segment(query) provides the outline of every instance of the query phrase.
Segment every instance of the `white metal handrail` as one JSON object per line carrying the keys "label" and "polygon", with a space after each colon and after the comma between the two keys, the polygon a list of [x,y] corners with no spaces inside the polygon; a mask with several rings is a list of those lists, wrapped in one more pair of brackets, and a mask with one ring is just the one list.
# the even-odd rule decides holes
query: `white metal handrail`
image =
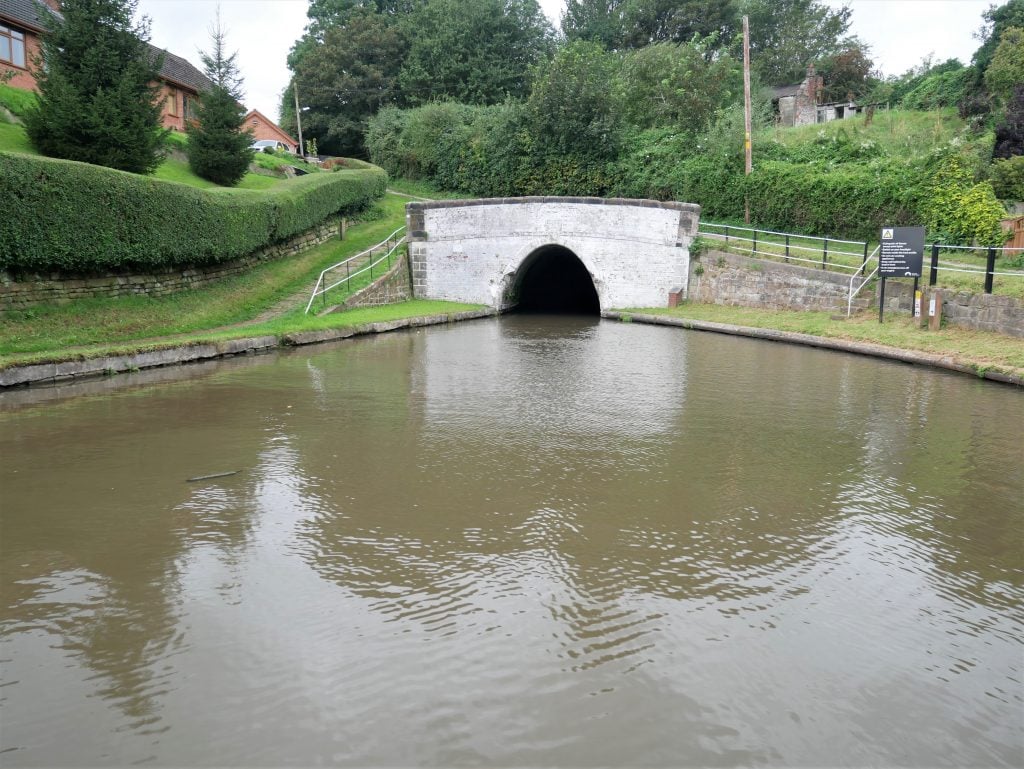
{"label": "white metal handrail", "polygon": [[[405,229],[404,225],[390,234],[385,240],[359,253],[323,270],[320,274],[305,309],[304,314],[308,314],[316,298],[335,288],[368,270],[370,270],[384,260],[389,260],[394,251],[405,242],[406,238],[403,234],[388,250],[389,243],[401,232]],[[322,289],[327,274],[342,267],[346,267],[346,276],[340,280]],[[352,263],[368,256],[372,259],[370,264],[359,269],[355,273],[351,272]],[[387,249],[385,255],[376,261],[372,261],[373,252],[383,247]]]}
{"label": "white metal handrail", "polygon": [[935,267],[937,272],[953,272],[982,275],[986,275],[990,274],[1000,276],[1024,277],[1024,271],[1014,271],[1006,272],[993,270],[991,273],[982,268],[975,269],[973,268],[967,268],[962,266],[958,268],[943,266],[940,264]]}
{"label": "white metal handrail", "polygon": [[[869,275],[867,275],[858,287],[854,290],[853,285],[857,277],[857,271],[851,275],[848,293],[848,298],[847,317],[849,318],[852,313],[852,302],[855,297],[880,270],[880,262]],[[864,264],[866,266],[871,260],[876,258],[880,250],[880,244],[870,254]]]}
{"label": "white metal handrail", "polygon": [[[786,254],[760,250],[755,247],[740,247],[747,253],[819,265],[824,261],[820,258],[809,259],[791,254]],[[825,262],[830,266],[842,269],[858,271],[862,270],[863,264],[853,266],[831,261]],[[796,244],[788,244],[789,251],[803,251],[818,254],[822,253],[817,249]],[[864,254],[857,252],[852,252],[840,250],[827,251],[827,255],[840,255],[861,258]],[[750,238],[732,237],[729,241],[745,242],[756,246],[757,241]],[[704,236],[721,240],[726,240],[723,235],[716,233],[699,233]],[[786,244],[771,242],[773,246],[785,247]],[[828,239],[829,242],[841,242]]]}
{"label": "white metal handrail", "polygon": [[[755,232],[786,237],[786,236],[832,243],[842,243],[854,245],[864,245],[864,241],[851,241],[828,237],[823,237],[781,232],[733,225],[719,224],[711,222],[701,221],[699,225],[703,226],[742,231]],[[713,233],[706,233],[712,236]]]}
{"label": "white metal handrail", "polygon": [[[990,248],[995,251],[1024,251],[1024,247],[1018,246],[1012,247],[966,246],[954,245],[938,244],[941,250],[963,250],[986,251]],[[929,244],[930,247],[937,244]]]}

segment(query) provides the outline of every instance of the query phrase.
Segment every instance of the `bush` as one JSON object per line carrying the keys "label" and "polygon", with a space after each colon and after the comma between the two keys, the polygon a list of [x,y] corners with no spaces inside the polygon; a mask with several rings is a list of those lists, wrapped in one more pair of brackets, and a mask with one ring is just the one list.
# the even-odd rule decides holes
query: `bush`
{"label": "bush", "polygon": [[407,110],[387,107],[370,119],[365,141],[372,161],[390,173],[412,179],[429,179],[435,175],[444,156],[440,148],[446,134],[463,129],[471,120],[475,108],[450,102],[438,102]]}
{"label": "bush", "polygon": [[282,241],[314,226],[333,214],[361,209],[385,192],[386,176],[380,169],[309,175],[272,190],[258,191],[201,190],[80,163],[0,153],[0,199],[12,202],[0,211],[0,269],[19,271],[61,270],[81,274],[120,268],[163,268],[211,264],[243,256],[271,243]]}
{"label": "bush", "polygon": [[991,169],[991,182],[996,195],[1002,200],[1019,201],[1024,201],[1024,155],[1020,155],[1005,159],[998,159],[993,162]]}
{"label": "bush", "polygon": [[957,70],[947,71],[931,74],[926,77],[902,99],[902,105],[904,109],[930,110],[958,105],[967,97],[974,70],[964,68]]}
{"label": "bush", "polygon": [[923,186],[920,210],[930,238],[949,244],[1003,245],[1006,239],[1000,223],[1007,213],[998,200],[991,184],[987,181],[976,183],[968,159],[954,153],[942,153],[934,161],[930,176]]}
{"label": "bush", "polygon": [[[668,129],[655,129],[641,134],[634,140],[632,148],[616,169],[617,182],[615,193],[624,197],[676,200],[701,204],[704,217],[734,217],[743,215],[743,158],[741,152],[720,152],[691,136]],[[737,143],[733,147],[743,146]]]}

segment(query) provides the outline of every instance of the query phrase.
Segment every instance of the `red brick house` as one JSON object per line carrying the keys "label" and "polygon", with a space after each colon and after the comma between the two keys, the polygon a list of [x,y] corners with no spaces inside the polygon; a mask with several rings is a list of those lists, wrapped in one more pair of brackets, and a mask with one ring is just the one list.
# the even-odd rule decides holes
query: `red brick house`
{"label": "red brick house", "polygon": [[[9,85],[26,90],[37,90],[35,77],[31,69],[33,61],[40,53],[40,36],[45,33],[45,24],[40,15],[47,12],[34,0],[0,0],[0,73],[13,72]],[[164,60],[158,78],[160,90],[162,125],[173,130],[184,130],[185,122],[192,114],[200,92],[210,84],[203,73],[185,59],[150,45],[151,51],[163,54]],[[59,0],[46,0],[46,6],[52,11],[59,11]]]}
{"label": "red brick house", "polygon": [[286,145],[289,151],[294,153],[298,152],[298,142],[275,123],[260,112],[254,109],[245,116],[244,127],[252,133],[255,140],[277,140]]}
{"label": "red brick house", "polygon": [[183,131],[187,119],[194,117],[194,111],[200,92],[212,85],[206,76],[186,60],[167,51],[150,46],[152,50],[163,54],[163,63],[158,76],[162,100],[161,115],[164,126],[173,130]]}
{"label": "red brick house", "polygon": [[[13,78],[7,83],[16,88],[35,91],[35,78],[29,70],[32,60],[40,54],[39,36],[46,30],[39,13],[44,13],[33,0],[0,0],[0,73],[13,72]],[[56,0],[50,0],[55,4]]]}

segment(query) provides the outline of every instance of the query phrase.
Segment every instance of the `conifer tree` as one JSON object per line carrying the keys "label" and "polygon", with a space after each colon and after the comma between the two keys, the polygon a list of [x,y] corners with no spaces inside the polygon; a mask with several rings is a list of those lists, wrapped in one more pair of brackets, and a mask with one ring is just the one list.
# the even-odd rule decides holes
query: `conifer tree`
{"label": "conifer tree", "polygon": [[86,162],[138,173],[150,173],[161,161],[165,130],[161,126],[156,78],[162,63],[158,52],[148,46],[149,22],[145,18],[137,25],[133,20],[138,0],[63,0],[61,16],[49,15],[48,31],[42,40],[42,62],[36,73],[39,92],[38,105],[25,116],[26,130],[33,145],[44,155]]}
{"label": "conifer tree", "polygon": [[202,94],[194,122],[187,124],[186,131],[189,139],[187,151],[190,166],[195,173],[205,179],[224,186],[234,186],[242,179],[251,161],[252,133],[242,130],[246,111],[240,102],[243,96],[242,81],[236,62],[237,52],[227,55],[225,42],[226,34],[222,27],[218,10],[215,24],[210,29],[212,51],[200,53],[206,75],[212,85]]}

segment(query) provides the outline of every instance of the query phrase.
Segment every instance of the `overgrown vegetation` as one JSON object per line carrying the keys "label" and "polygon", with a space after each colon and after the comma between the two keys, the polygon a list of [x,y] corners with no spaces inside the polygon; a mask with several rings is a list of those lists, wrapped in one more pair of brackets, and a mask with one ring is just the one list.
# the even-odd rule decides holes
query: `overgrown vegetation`
{"label": "overgrown vegetation", "polygon": [[[1024,150],[1024,92],[1018,98],[1009,86],[1019,79],[1019,30],[1024,0],[1013,0],[985,12],[979,53],[969,67],[958,61],[926,62],[899,77],[875,78],[868,49],[848,32],[852,10],[830,8],[818,0],[707,2],[703,0],[570,0],[562,20],[566,43],[530,71],[529,92],[522,98],[467,99],[440,82],[433,102],[421,106],[396,83],[387,104],[368,121],[364,144],[372,160],[389,171],[467,194],[491,196],[553,194],[671,198],[698,202],[707,217],[732,218],[743,215],[747,201],[756,224],[837,237],[871,237],[881,225],[927,222],[933,235],[953,243],[1002,244],[1002,203],[1017,194],[1011,166],[991,168],[991,159],[1019,156]],[[870,110],[864,117],[800,129],[774,130],[771,102],[761,85],[800,81],[809,61],[825,76],[824,99],[882,102],[896,110]],[[755,86],[754,174],[744,177],[737,32],[740,13],[750,15]],[[411,11],[405,4],[384,1],[359,4],[382,26],[394,30]],[[332,30],[327,0],[313,2],[310,17]],[[300,45],[317,51],[318,40],[308,37]]]}
{"label": "overgrown vegetation", "polygon": [[[982,179],[991,145],[991,134],[973,136],[951,110],[940,113],[891,112],[878,115],[870,126],[854,120],[794,129],[762,129],[755,138],[754,173],[748,177],[743,174],[742,155],[734,149],[742,145],[742,113],[736,108],[718,110],[714,122],[700,132],[660,126],[640,131],[601,120],[616,113],[611,105],[600,114],[577,112],[591,134],[578,148],[569,135],[556,136],[557,126],[537,122],[529,105],[511,103],[484,107],[440,103],[410,110],[387,109],[371,121],[367,142],[374,160],[392,174],[424,179],[440,187],[479,196],[564,194],[685,200],[701,203],[705,218],[742,219],[746,200],[757,223],[768,228],[838,237],[873,238],[883,224],[927,223],[931,233],[949,243],[1002,244],[1004,237],[998,222],[1006,215],[989,181]],[[568,84],[561,97],[571,105],[590,91],[584,81],[558,77]],[[559,112],[549,103],[547,115]],[[595,88],[604,78],[594,75]]]}

